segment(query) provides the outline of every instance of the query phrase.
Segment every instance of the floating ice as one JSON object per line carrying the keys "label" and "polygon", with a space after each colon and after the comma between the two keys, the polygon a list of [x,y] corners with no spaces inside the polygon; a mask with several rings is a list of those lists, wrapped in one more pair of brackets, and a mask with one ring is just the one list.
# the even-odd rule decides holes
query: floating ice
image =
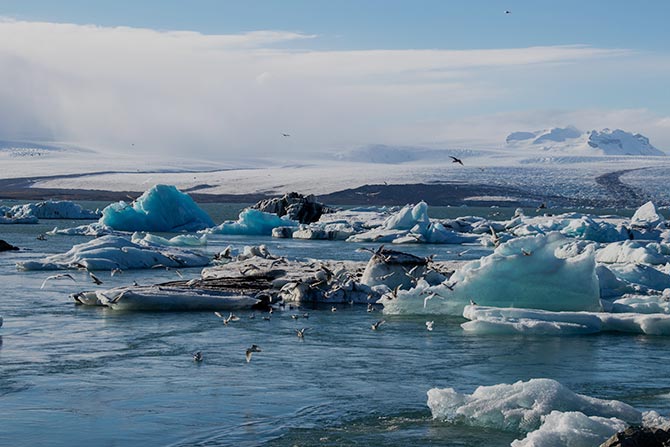
{"label": "floating ice", "polygon": [[547,415],[541,417],[542,423],[539,429],[531,432],[524,438],[520,440],[516,440],[511,443],[511,447],[590,447],[597,446],[616,433],[624,430],[628,427],[627,423],[615,417],[607,418],[596,416],[588,416],[581,412],[577,411],[562,412],[558,411],[553,411]]}
{"label": "floating ice", "polygon": [[100,213],[84,209],[80,205],[70,201],[54,201],[50,200],[35,203],[31,203],[23,205],[18,205],[11,207],[0,207],[0,214],[7,216],[13,216],[19,219],[28,218],[32,216],[38,219],[99,219]]}
{"label": "floating ice", "polygon": [[580,412],[588,416],[596,416],[604,418],[616,418],[630,424],[639,424],[642,420],[642,414],[634,408],[620,401],[599,399],[575,393],[555,380],[547,379],[532,379],[526,382],[520,381],[513,384],[501,384],[490,386],[480,386],[471,395],[458,393],[452,388],[439,389],[435,388],[428,391],[428,405],[434,418],[454,423],[463,423],[468,425],[510,431],[528,432],[540,427],[542,417],[550,414],[554,411],[567,412]]}
{"label": "floating ice", "polygon": [[207,245],[207,235],[198,236],[194,235],[179,235],[169,239],[164,237],[149,233],[143,234],[135,231],[131,238],[132,242],[138,244],[144,241],[151,244],[170,246],[187,246],[185,247],[203,246]]}
{"label": "floating ice", "polygon": [[627,240],[627,241],[609,244],[596,252],[596,261],[603,263],[641,263],[654,265],[667,263],[670,259],[667,255],[668,248],[654,242],[650,242]]}
{"label": "floating ice", "polygon": [[346,240],[353,242],[381,242],[404,243],[458,244],[477,241],[478,237],[461,234],[455,231],[448,229],[442,224],[438,222],[431,222],[427,213],[428,206],[424,201],[414,206],[408,204],[396,213],[388,217],[380,227],[363,233],[354,235]]}
{"label": "floating ice", "polygon": [[615,300],[611,304],[610,312],[619,312],[624,313],[629,312],[647,314],[670,314],[670,289],[665,289],[661,295],[643,295],[629,294]]}
{"label": "floating ice", "polygon": [[72,235],[89,236],[98,237],[110,234],[122,234],[121,232],[117,232],[112,228],[96,222],[91,224],[81,225],[76,227],[60,229],[57,227],[51,230],[46,233],[52,235],[58,234],[63,235]]}
{"label": "floating ice", "polygon": [[240,235],[271,235],[274,228],[283,227],[298,227],[298,222],[279,216],[254,209],[248,208],[241,212],[237,221],[228,221],[207,230],[208,233],[217,234]]}
{"label": "floating ice", "polygon": [[111,270],[117,268],[124,270],[129,269],[145,269],[159,266],[174,268],[205,266],[210,263],[210,259],[207,255],[188,250],[151,244],[145,241],[134,243],[125,238],[111,235],[107,235],[82,244],[75,245],[68,252],[51,256],[39,261],[25,261],[16,263],[19,270],[48,270],[80,268],[82,266],[89,270]]}
{"label": "floating ice", "polygon": [[190,196],[178,190],[175,186],[167,185],[155,185],[129,205],[123,201],[109,205],[104,210],[99,222],[116,230],[127,231],[150,231],[165,232],[196,231],[211,227],[215,224],[208,215],[201,209],[197,205]]}
{"label": "floating ice", "polygon": [[663,216],[658,213],[653,203],[649,201],[636,210],[631,219],[631,224],[636,227],[641,228],[652,228],[664,222],[665,220]]}
{"label": "floating ice", "polygon": [[456,270],[445,285],[423,290],[419,288],[400,293],[396,299],[383,298],[384,313],[443,313],[459,315],[471,299],[482,305],[543,309],[556,311],[565,310],[600,310],[599,287],[592,246],[578,242],[572,242],[556,232],[545,235],[530,236],[514,239],[497,247],[493,254],[471,262]]}
{"label": "floating ice", "polygon": [[636,287],[640,287],[644,289],[651,289],[660,291],[670,287],[670,275],[650,265],[640,264],[629,263],[625,264],[609,264],[607,267],[617,278],[625,281]]}
{"label": "floating ice", "polygon": [[471,321],[462,324],[461,327],[467,332],[494,334],[517,333],[537,335],[561,335],[584,334],[603,332],[617,332],[656,335],[670,335],[670,315],[660,314],[621,313],[589,312],[552,312],[539,310],[489,307],[471,305],[465,307],[463,316]]}

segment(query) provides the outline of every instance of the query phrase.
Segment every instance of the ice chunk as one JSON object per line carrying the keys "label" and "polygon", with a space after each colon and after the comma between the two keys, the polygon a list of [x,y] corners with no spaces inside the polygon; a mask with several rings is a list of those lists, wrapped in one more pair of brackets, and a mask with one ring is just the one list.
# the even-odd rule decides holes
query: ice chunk
{"label": "ice chunk", "polygon": [[283,227],[297,227],[299,223],[284,217],[280,217],[275,214],[267,213],[254,209],[248,208],[241,212],[237,221],[228,221],[207,230],[208,233],[217,234],[240,235],[271,235],[274,228]]}
{"label": "ice chunk", "polygon": [[176,268],[206,266],[211,261],[207,255],[188,250],[151,244],[145,241],[134,243],[125,238],[112,235],[107,235],[73,247],[68,252],[51,256],[39,261],[26,261],[17,263],[17,268],[21,270],[42,270],[73,269],[83,267],[89,270],[111,270],[117,268],[124,270],[129,269],[145,269],[159,266],[164,267]]}
{"label": "ice chunk", "polygon": [[0,207],[0,212],[5,215],[9,214],[19,218],[26,218],[32,216],[38,219],[97,219],[101,216],[98,212],[87,210],[83,208],[78,204],[71,201],[54,201],[50,200],[35,203],[31,203],[23,205],[17,205],[7,209],[7,207]]}
{"label": "ice chunk", "polygon": [[634,408],[620,401],[599,399],[575,393],[555,380],[547,379],[532,379],[526,382],[520,381],[513,384],[501,384],[490,386],[480,386],[471,394],[461,394],[451,388],[440,389],[436,388],[428,390],[428,405],[434,418],[459,423],[508,431],[528,432],[540,427],[542,416],[550,415],[552,411],[570,412],[578,411],[588,416],[597,416],[605,418],[616,418],[627,423],[640,423],[643,415]]}
{"label": "ice chunk", "polygon": [[194,235],[179,235],[169,239],[167,238],[149,233],[143,234],[136,232],[132,235],[131,239],[133,243],[140,243],[144,241],[151,244],[170,246],[203,246],[207,245],[207,235],[198,236]]}
{"label": "ice chunk", "polygon": [[618,278],[626,281],[634,285],[640,286],[644,288],[657,290],[659,291],[670,287],[670,275],[652,266],[641,264],[636,264],[631,263],[627,264],[612,264],[608,265],[609,270]]}
{"label": "ice chunk", "polygon": [[[516,307],[555,310],[600,310],[599,285],[596,274],[592,245],[570,241],[556,231],[545,235],[530,236],[514,239],[497,247],[493,254],[468,263],[456,270],[446,285],[426,290],[413,289],[399,294],[397,299],[386,299],[382,301],[385,313],[437,313],[460,314],[466,304],[473,300],[480,304],[501,307]],[[425,298],[433,293],[438,295],[429,300]]]}
{"label": "ice chunk", "polygon": [[656,208],[653,203],[649,201],[636,210],[634,214],[631,219],[631,224],[636,227],[641,228],[652,228],[665,221],[664,217],[657,212]]}
{"label": "ice chunk", "polygon": [[463,316],[470,321],[460,325],[465,331],[480,333],[518,333],[540,335],[560,335],[583,334],[602,332],[617,332],[656,335],[670,335],[670,315],[664,314],[655,314],[587,312],[554,312],[526,309],[500,308],[470,305],[465,307]]}
{"label": "ice chunk", "polygon": [[597,446],[619,431],[623,431],[629,424],[615,417],[605,418],[598,416],[588,416],[578,411],[565,412],[553,411],[547,415],[541,417],[542,423],[539,429],[531,432],[522,440],[516,440],[511,443],[511,447],[590,447]]}
{"label": "ice chunk", "polygon": [[561,232],[567,236],[598,242],[612,242],[625,240],[629,239],[630,234],[624,227],[615,225],[611,223],[602,221],[597,221],[588,216],[582,216],[578,219],[570,219],[565,227]]}
{"label": "ice chunk", "polygon": [[612,243],[601,249],[596,252],[596,261],[603,263],[627,263],[664,264],[670,260],[669,256],[664,256],[663,249],[659,243],[653,243],[638,241],[627,240],[622,242]]}
{"label": "ice chunk", "polygon": [[174,185],[156,185],[149,189],[141,196],[129,205],[123,201],[109,205],[105,208],[99,222],[116,230],[127,231],[151,231],[164,232],[197,231],[213,226],[214,222],[193,200],[190,196],[178,190]]}

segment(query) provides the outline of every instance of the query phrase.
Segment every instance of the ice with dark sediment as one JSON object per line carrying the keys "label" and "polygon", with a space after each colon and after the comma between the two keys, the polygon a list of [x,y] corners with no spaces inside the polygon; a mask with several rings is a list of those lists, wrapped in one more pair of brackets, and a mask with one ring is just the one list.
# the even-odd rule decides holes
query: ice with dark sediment
{"label": "ice with dark sediment", "polygon": [[111,235],[106,235],[81,244],[75,245],[66,253],[53,255],[37,261],[22,261],[17,263],[17,268],[21,270],[48,270],[84,268],[89,270],[136,269],[146,269],[159,267],[177,268],[205,266],[211,262],[211,258],[207,255],[196,251],[153,244],[145,241],[134,243],[127,238]]}

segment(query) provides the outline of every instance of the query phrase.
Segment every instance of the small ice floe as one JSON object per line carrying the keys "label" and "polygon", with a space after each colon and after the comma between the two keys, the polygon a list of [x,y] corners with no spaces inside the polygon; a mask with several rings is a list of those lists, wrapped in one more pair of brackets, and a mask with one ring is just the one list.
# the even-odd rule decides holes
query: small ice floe
{"label": "small ice floe", "polygon": [[86,291],[70,295],[77,304],[96,306],[106,306],[114,310],[127,311],[226,311],[244,309],[250,309],[262,303],[261,299],[243,294],[223,290],[207,289],[196,289],[189,287],[182,283],[168,283],[160,285],[119,287],[107,290]]}
{"label": "small ice floe", "polygon": [[205,233],[214,234],[243,235],[272,235],[273,229],[280,227],[297,227],[299,222],[288,219],[286,216],[280,217],[275,214],[268,213],[255,209],[248,208],[241,212],[237,221],[226,221],[219,225],[208,229]]}
{"label": "small ice floe", "polygon": [[517,333],[533,335],[562,335],[585,334],[604,332],[616,332],[653,335],[670,335],[670,315],[664,314],[619,313],[597,312],[553,312],[533,309],[503,308],[470,305],[465,307],[463,317],[470,320],[460,326],[467,332],[494,334]]}
{"label": "small ice floe", "polygon": [[155,185],[129,204],[123,201],[109,205],[103,211],[99,223],[120,231],[143,231],[166,232],[195,231],[202,230],[214,226],[214,222],[193,200],[189,195],[182,192],[172,185]]}
{"label": "small ice floe", "polygon": [[146,242],[134,243],[127,239],[119,236],[107,235],[82,244],[75,245],[68,252],[51,256],[38,261],[25,261],[16,263],[19,270],[42,270],[75,269],[84,268],[88,270],[111,270],[117,268],[124,270],[131,269],[149,269],[157,266],[174,268],[206,266],[211,260],[207,255],[194,251],[157,245]]}
{"label": "small ice floe", "polygon": [[[448,422],[521,433],[531,433],[528,441],[515,441],[512,446],[549,445],[598,445],[613,434],[629,425],[642,423],[643,414],[631,406],[619,401],[599,399],[575,393],[555,380],[547,379],[532,379],[528,381],[479,387],[471,394],[462,394],[451,388],[440,389],[435,388],[428,391],[428,405],[434,418]],[[590,440],[590,443],[581,442],[577,443],[545,444],[530,443],[534,439],[554,436],[564,436],[578,440]],[[552,424],[559,421],[570,425],[568,426]],[[538,429],[543,431],[534,435]]]}
{"label": "small ice floe", "polygon": [[175,246],[193,247],[204,246],[208,244],[207,235],[198,236],[196,235],[178,235],[168,239],[164,237],[149,233],[134,232],[131,238],[132,242],[138,244],[143,241],[154,245]]}

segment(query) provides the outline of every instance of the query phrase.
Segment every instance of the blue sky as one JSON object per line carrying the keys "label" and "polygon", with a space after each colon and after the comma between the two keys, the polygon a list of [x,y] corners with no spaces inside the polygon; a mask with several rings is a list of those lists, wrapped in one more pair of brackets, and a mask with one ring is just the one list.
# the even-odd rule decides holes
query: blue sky
{"label": "blue sky", "polygon": [[[297,150],[330,150],[367,144],[490,145],[502,141],[507,132],[573,124],[580,128],[617,127],[647,134],[657,146],[670,150],[670,54],[668,49],[670,2],[664,1],[413,1],[127,1],[32,1],[0,0],[0,62],[6,69],[0,73],[0,132],[4,138],[50,138],[113,148],[146,137],[146,146],[158,149],[195,142],[207,154],[219,154],[222,143],[231,152],[264,152],[279,129],[304,137],[293,146]],[[266,137],[257,133],[257,127],[273,128]]]}

